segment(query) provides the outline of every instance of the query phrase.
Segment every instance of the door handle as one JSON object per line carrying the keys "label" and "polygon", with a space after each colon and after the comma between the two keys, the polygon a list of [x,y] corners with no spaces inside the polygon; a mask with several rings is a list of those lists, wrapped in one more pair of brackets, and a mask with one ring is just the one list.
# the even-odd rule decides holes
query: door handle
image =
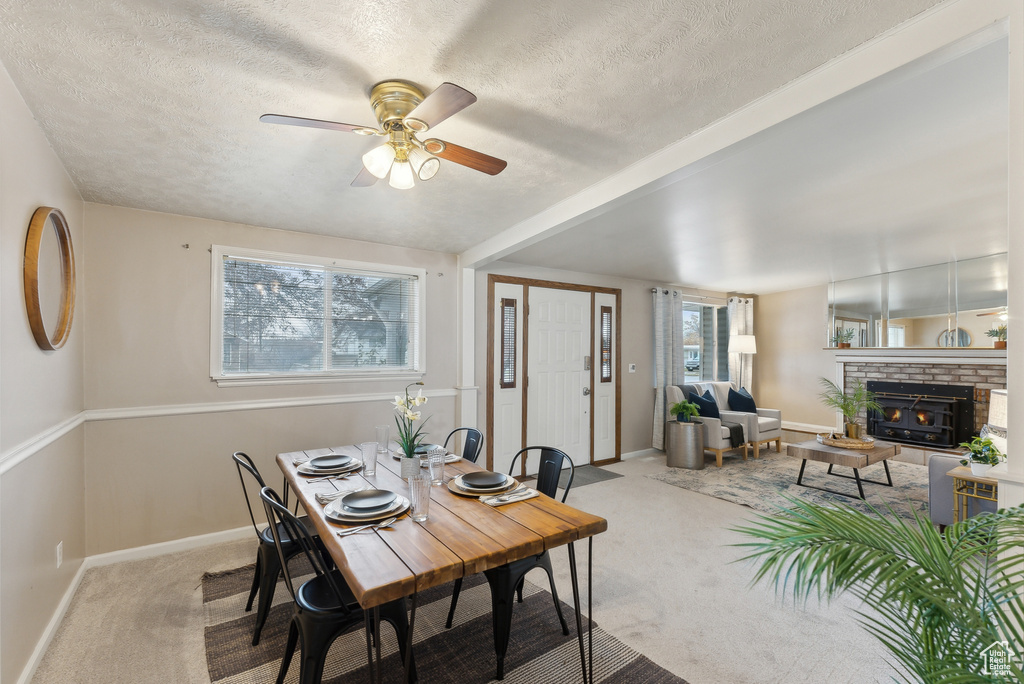
{"label": "door handle", "polygon": [[588,387],[584,387],[583,390],[583,395],[585,396],[589,396],[591,392],[590,388]]}

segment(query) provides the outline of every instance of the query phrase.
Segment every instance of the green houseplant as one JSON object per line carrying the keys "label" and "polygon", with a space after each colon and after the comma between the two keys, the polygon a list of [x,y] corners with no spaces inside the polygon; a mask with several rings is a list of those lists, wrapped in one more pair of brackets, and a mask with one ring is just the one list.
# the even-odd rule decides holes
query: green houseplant
{"label": "green houseplant", "polygon": [[852,439],[859,439],[861,426],[857,421],[858,415],[862,410],[871,411],[880,411],[881,407],[875,400],[874,394],[866,389],[861,381],[858,379],[848,394],[827,378],[821,377],[821,383],[825,389],[820,395],[825,405],[835,409],[844,415],[845,435]]}
{"label": "green houseplant", "polygon": [[1001,324],[985,332],[986,335],[995,339],[994,346],[996,348],[1001,348],[1005,349],[1007,337],[1007,324]]}
{"label": "green houseplant", "polygon": [[838,348],[848,348],[854,337],[857,332],[852,328],[846,328],[844,329],[837,329],[830,340],[832,345]]}
{"label": "green houseplant", "polygon": [[997,465],[1003,460],[1004,456],[993,444],[991,439],[976,437],[969,442],[962,442],[959,446],[968,449],[967,458],[960,460],[961,465],[966,466],[970,465],[973,475],[982,475],[991,467]]}
{"label": "green houseplant", "polygon": [[670,414],[676,417],[677,421],[684,422],[689,422],[691,417],[699,415],[698,407],[696,403],[685,401],[674,403],[669,409]]}
{"label": "green houseplant", "polygon": [[[842,504],[820,506],[790,498],[793,505],[772,516],[759,516],[751,525],[733,530],[753,539],[737,545],[752,551],[744,559],[759,563],[753,582],[772,581],[779,592],[791,591],[795,601],[806,601],[812,594],[829,599],[846,591],[857,597],[870,609],[860,611],[861,626],[881,641],[894,658],[899,681],[931,684],[961,682],[1024,682],[1019,656],[1024,650],[1024,550],[1024,507],[1006,509],[949,526],[942,535],[928,520],[916,516],[916,524],[909,524],[894,514],[886,516],[873,507],[871,515]],[[994,650],[1018,655],[1001,663],[984,655]]]}

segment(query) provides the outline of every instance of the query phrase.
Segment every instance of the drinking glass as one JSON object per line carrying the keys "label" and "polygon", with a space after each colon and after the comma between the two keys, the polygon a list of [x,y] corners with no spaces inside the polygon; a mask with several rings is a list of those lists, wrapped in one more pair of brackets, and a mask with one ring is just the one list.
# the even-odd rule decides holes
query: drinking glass
{"label": "drinking glass", "polygon": [[425,522],[428,518],[428,513],[430,497],[431,480],[429,476],[425,474],[421,474],[409,479],[410,496],[411,506],[411,516],[413,521],[418,522]]}
{"label": "drinking glass", "polygon": [[428,452],[428,460],[429,474],[433,485],[443,485],[446,450],[442,447],[433,447]]}
{"label": "drinking glass", "polygon": [[363,462],[363,475],[375,475],[377,459],[378,444],[375,442],[367,442],[360,444],[361,455]]}
{"label": "drinking glass", "polygon": [[390,440],[390,425],[380,425],[375,427],[375,432],[378,456],[386,455],[388,452]]}

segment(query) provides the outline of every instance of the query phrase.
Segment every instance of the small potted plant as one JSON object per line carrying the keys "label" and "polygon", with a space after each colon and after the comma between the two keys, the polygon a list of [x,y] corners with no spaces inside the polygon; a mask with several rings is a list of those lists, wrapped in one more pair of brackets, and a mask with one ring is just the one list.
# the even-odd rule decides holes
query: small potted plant
{"label": "small potted plant", "polygon": [[676,417],[676,420],[680,422],[689,422],[690,418],[699,414],[698,407],[696,403],[689,402],[685,400],[674,404],[669,409],[670,414]]}
{"label": "small potted plant", "polygon": [[847,328],[843,329],[837,329],[831,340],[831,344],[837,348],[851,348],[851,343],[856,333],[856,331],[852,328]]}
{"label": "small potted plant", "polygon": [[428,398],[422,396],[422,390],[414,397],[410,397],[408,391],[410,386],[425,384],[421,381],[407,385],[404,396],[396,396],[393,404],[396,414],[395,418],[398,429],[398,441],[402,457],[401,464],[401,477],[407,478],[419,475],[420,461],[415,451],[422,441],[424,434],[422,430],[427,418],[423,418],[420,428],[414,429],[414,423],[422,419],[422,413],[411,409],[426,403]]}
{"label": "small potted plant", "polygon": [[1003,324],[986,331],[985,334],[990,337],[995,338],[993,345],[996,349],[1006,349],[1007,331],[1007,324]]}
{"label": "small potted plant", "polygon": [[867,390],[859,379],[847,394],[834,383],[826,378],[822,377],[821,382],[825,389],[820,396],[826,406],[832,407],[844,415],[845,435],[851,439],[861,439],[861,425],[856,421],[861,410],[872,411],[882,411],[882,406],[876,402],[874,393]]}
{"label": "small potted plant", "polygon": [[970,465],[973,476],[981,476],[992,467],[999,464],[1004,457],[1002,453],[994,446],[991,440],[987,438],[976,437],[970,442],[961,443],[960,447],[968,449],[967,458],[959,460],[962,466]]}

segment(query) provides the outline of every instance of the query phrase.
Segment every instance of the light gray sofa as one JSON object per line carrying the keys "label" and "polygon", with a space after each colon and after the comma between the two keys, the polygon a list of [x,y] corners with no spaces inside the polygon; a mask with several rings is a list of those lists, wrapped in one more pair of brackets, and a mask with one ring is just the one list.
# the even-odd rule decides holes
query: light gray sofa
{"label": "light gray sofa", "polygon": [[[704,448],[715,453],[717,468],[722,466],[724,452],[734,449],[742,449],[742,457],[746,461],[748,447],[747,416],[752,415],[726,410],[722,411],[722,403],[718,400],[716,391],[711,393],[716,397],[722,419],[702,417],[698,418],[704,425]],[[687,398],[683,391],[693,389],[694,393],[702,394],[704,390],[697,391],[697,385],[691,385],[675,386],[671,385],[666,387],[666,406],[669,407]],[[721,425],[723,419],[727,421],[741,424],[743,428],[743,444],[739,447],[731,447],[729,429]]]}
{"label": "light gray sofa", "polygon": [[[942,527],[953,524],[953,479],[946,474],[951,470],[960,465],[961,456],[947,454],[933,453],[928,455],[928,473],[929,517],[932,523]],[[967,497],[968,501],[968,518],[986,512],[994,512],[998,509],[996,503]]]}

